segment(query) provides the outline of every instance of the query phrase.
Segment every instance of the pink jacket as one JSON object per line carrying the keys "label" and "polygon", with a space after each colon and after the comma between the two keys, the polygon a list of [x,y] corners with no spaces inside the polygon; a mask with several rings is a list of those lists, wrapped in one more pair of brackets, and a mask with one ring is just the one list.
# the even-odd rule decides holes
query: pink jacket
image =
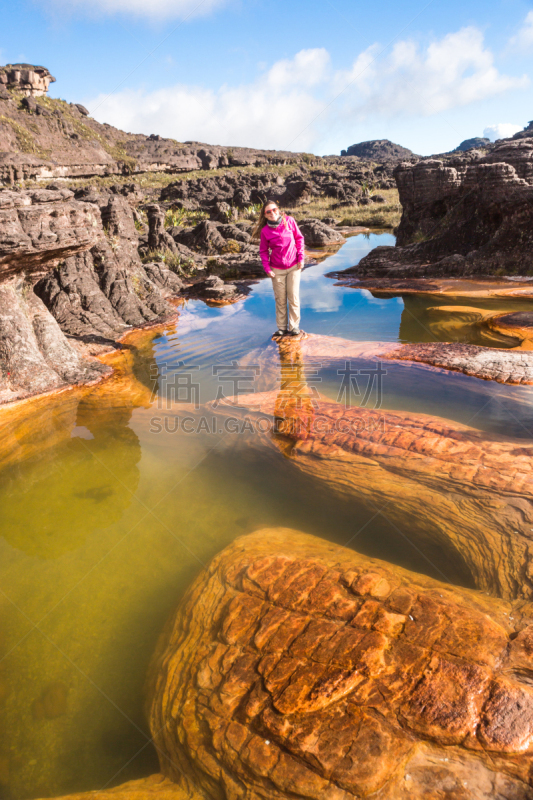
{"label": "pink jacket", "polygon": [[277,228],[270,228],[267,224],[262,228],[260,239],[260,255],[265,272],[269,272],[272,268],[285,270],[289,269],[299,262],[304,262],[304,238],[294,218],[287,215]]}

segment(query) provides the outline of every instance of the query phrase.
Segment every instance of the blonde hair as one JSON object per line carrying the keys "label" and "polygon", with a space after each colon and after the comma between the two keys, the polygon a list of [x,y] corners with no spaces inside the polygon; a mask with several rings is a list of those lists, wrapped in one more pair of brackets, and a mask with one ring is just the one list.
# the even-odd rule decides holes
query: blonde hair
{"label": "blonde hair", "polygon": [[254,228],[251,236],[252,240],[259,240],[260,238],[261,232],[267,223],[267,220],[265,215],[265,211],[268,206],[273,205],[280,211],[281,218],[285,227],[287,226],[286,216],[284,212],[281,211],[275,201],[267,201],[262,206],[258,222]]}

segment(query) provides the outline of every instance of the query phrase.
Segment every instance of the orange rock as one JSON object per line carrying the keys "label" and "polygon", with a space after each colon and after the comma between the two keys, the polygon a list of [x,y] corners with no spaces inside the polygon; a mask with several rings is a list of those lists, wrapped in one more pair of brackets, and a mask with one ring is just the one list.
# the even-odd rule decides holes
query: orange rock
{"label": "orange rock", "polygon": [[[255,426],[255,435],[248,437],[252,446],[273,448],[282,452],[296,468],[325,482],[336,494],[355,497],[373,513],[378,509],[411,540],[422,547],[426,541],[454,550],[468,568],[477,587],[499,596],[533,598],[533,552],[531,541],[533,526],[533,446],[524,446],[524,442],[483,433],[463,425],[427,415],[405,412],[375,411],[343,405],[320,397],[312,402],[304,397],[299,404],[282,390],[238,396],[239,408],[235,407],[231,398],[211,408],[214,413],[241,416]],[[365,577],[378,600],[389,590],[371,577]],[[270,428],[254,423],[271,417]]]}
{"label": "orange rock", "polygon": [[[351,800],[372,796],[380,800],[418,800],[448,796],[491,800],[496,796],[524,800],[531,797],[529,778],[533,760],[533,687],[519,666],[532,648],[533,637],[519,606],[449,586],[289,529],[266,529],[238,539],[215,558],[196,580],[160,639],[147,682],[149,723],[165,775],[193,794],[256,800],[299,798]],[[344,598],[343,608],[352,607],[351,616],[330,615],[329,598]],[[389,587],[377,598],[372,594],[378,586]],[[315,591],[323,582],[330,588],[324,594]],[[508,618],[518,619],[518,637]],[[281,648],[275,637],[285,634]]]}

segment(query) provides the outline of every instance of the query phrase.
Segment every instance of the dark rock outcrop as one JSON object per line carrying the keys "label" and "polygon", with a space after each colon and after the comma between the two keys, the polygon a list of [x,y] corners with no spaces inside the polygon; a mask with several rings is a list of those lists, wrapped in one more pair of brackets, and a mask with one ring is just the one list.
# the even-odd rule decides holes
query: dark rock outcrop
{"label": "dark rock outcrop", "polygon": [[334,245],[342,244],[345,240],[343,236],[336,230],[330,227],[318,219],[310,218],[302,220],[298,224],[300,229],[304,237],[306,246],[311,247]]}
{"label": "dark rock outcrop", "polygon": [[82,337],[86,341],[108,340],[113,342],[122,335],[128,327],[138,327],[175,313],[175,309],[165,298],[179,293],[183,287],[182,281],[161,263],[145,267],[141,264],[137,250],[137,236],[131,207],[123,197],[114,195],[109,198],[105,197],[101,209],[102,226],[98,240],[89,251],[64,261],[54,272],[43,277],[35,286],[36,293],[42,298],[65,332],[72,336]]}
{"label": "dark rock outcrop", "polygon": [[89,194],[84,201],[74,200],[72,191],[43,189],[24,192],[0,191],[0,402],[4,403],[76,384],[91,382],[111,372],[110,368],[81,354],[94,351],[94,346],[117,347],[117,341],[129,328],[146,325],[176,313],[175,307],[166,299],[182,291],[183,283],[161,263],[142,265],[137,250],[138,240],[131,207],[123,196]]}
{"label": "dark rock outcrop", "polygon": [[453,275],[506,273],[524,275],[533,269],[533,138],[502,140],[485,156],[477,152],[445,161],[432,159],[421,161],[416,164],[401,164],[394,171],[404,212],[397,233],[397,248],[379,248],[364,258],[357,267],[351,268],[349,272],[366,276],[411,277]]}
{"label": "dark rock outcrop", "polygon": [[376,161],[404,160],[412,156],[416,158],[411,150],[385,139],[381,140],[371,140],[352,145],[345,150],[341,150],[341,156],[355,156],[361,159]]}
{"label": "dark rock outcrop", "polygon": [[473,149],[483,147],[491,142],[487,137],[475,137],[463,141],[456,147],[454,152],[464,152]]}

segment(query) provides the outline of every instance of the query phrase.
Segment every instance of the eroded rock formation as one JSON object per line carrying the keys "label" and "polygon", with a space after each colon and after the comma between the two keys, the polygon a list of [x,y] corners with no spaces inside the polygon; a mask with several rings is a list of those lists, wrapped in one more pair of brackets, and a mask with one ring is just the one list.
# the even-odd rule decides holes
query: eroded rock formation
{"label": "eroded rock formation", "polygon": [[506,604],[444,585],[295,531],[279,529],[261,531],[233,542],[198,578],[160,639],[148,683],[150,722],[164,773],[174,781],[215,798],[360,798],[372,795],[380,800],[445,796],[528,798],[533,737],[533,693],[528,680],[531,652],[529,619]]}
{"label": "eroded rock formation", "polygon": [[111,372],[108,367],[84,356],[78,345],[86,344],[114,346],[129,327],[146,325],[177,312],[166,298],[179,293],[184,284],[161,263],[141,264],[137,250],[138,241],[131,207],[122,196],[104,197],[100,208],[92,195],[85,202],[74,199],[71,191],[31,190],[26,192],[0,191],[0,402],[6,402],[80,383],[92,382]]}
{"label": "eroded rock formation", "polygon": [[417,277],[424,276],[507,273],[525,275],[533,268],[533,138],[501,139],[487,155],[475,150],[447,160],[429,159],[414,164],[401,164],[394,171],[403,210],[402,218],[397,231],[397,248],[378,248],[360,261],[360,265],[347,271],[362,276]]}
{"label": "eroded rock formation", "polygon": [[14,89],[25,96],[41,96],[46,94],[50,84],[56,80],[45,67],[28,64],[9,64],[0,68],[0,87],[4,87],[8,89]]}

